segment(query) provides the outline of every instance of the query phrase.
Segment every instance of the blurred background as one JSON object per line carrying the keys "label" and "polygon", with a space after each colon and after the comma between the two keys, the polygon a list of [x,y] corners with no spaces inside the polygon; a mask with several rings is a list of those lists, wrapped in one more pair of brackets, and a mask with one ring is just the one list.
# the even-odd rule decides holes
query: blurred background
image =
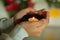
{"label": "blurred background", "polygon": [[60,0],[0,0],[0,18],[7,17],[5,18],[10,18],[18,12],[23,9],[28,7],[32,7],[37,10],[44,9],[46,9],[50,14],[50,20],[49,24],[44,31],[41,36],[42,37],[30,37],[23,39],[26,40],[41,40],[39,39],[44,40],[60,40],[60,30],[59,32],[60,28]]}

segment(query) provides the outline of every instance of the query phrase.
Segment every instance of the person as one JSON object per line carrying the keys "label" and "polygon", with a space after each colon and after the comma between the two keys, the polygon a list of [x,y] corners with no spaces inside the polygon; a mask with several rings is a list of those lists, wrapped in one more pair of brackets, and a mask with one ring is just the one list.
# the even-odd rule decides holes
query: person
{"label": "person", "polygon": [[[23,22],[23,23],[19,24],[19,26],[13,27],[14,29],[13,32],[10,27],[14,25],[15,22],[15,25],[17,24],[17,20],[22,18],[23,16],[26,15],[27,13],[29,13],[29,12],[33,12],[37,14],[37,11],[35,9],[32,8],[27,8],[20,11],[18,13],[12,17],[12,19],[8,19],[8,20],[3,19],[2,22],[0,21],[0,23],[2,23],[2,24],[0,24],[0,26],[2,26],[2,27],[0,27],[0,29],[6,29],[7,28],[8,30],[9,30],[9,28],[10,28],[10,33],[9,34],[10,35],[10,38],[8,36],[5,38],[5,40],[11,40],[12,39],[12,40],[23,40],[24,37],[28,37],[28,36],[40,36],[42,32],[48,24],[49,22],[49,13],[47,13],[46,19],[41,19],[41,20],[39,20],[39,22],[36,22],[36,23],[30,23],[28,24],[28,22]],[[1,33],[1,36],[4,35],[4,33]],[[8,26],[10,26],[8,29]],[[2,27],[5,27],[5,28],[2,28]],[[43,11],[45,11],[44,9]],[[5,25],[7,25],[5,26]],[[31,25],[33,25],[31,26]],[[6,36],[6,34],[5,35]],[[3,22],[3,23],[2,22]],[[7,31],[7,30],[6,30]],[[12,32],[11,32],[12,31]],[[12,36],[13,35],[13,36]]]}

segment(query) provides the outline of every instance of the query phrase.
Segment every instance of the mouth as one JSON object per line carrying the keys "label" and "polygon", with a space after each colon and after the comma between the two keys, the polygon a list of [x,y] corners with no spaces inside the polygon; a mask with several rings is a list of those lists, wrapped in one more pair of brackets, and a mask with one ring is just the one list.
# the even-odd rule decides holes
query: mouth
{"label": "mouth", "polygon": [[28,21],[28,19],[34,17],[38,19],[38,20],[45,19],[46,18],[46,14],[39,14],[31,13],[27,13],[26,15],[22,17],[19,21],[21,22],[19,23],[26,21]]}

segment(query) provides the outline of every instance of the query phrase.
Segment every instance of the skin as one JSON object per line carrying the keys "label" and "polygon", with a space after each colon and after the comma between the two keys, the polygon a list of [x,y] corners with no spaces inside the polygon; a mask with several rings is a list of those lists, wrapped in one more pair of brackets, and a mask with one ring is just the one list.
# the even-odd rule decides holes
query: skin
{"label": "skin", "polygon": [[[26,30],[30,37],[31,36],[40,36],[43,30],[45,29],[49,22],[49,13],[47,13],[46,19],[42,19],[37,22],[28,22],[28,21],[20,23],[20,27],[21,26]],[[31,8],[28,8],[24,9],[19,12],[15,15],[15,20],[17,20],[21,18],[25,15],[30,12],[33,12],[37,14],[37,11],[35,9]],[[43,11],[45,11],[44,9]],[[40,11],[40,10],[39,9],[39,11]]]}

